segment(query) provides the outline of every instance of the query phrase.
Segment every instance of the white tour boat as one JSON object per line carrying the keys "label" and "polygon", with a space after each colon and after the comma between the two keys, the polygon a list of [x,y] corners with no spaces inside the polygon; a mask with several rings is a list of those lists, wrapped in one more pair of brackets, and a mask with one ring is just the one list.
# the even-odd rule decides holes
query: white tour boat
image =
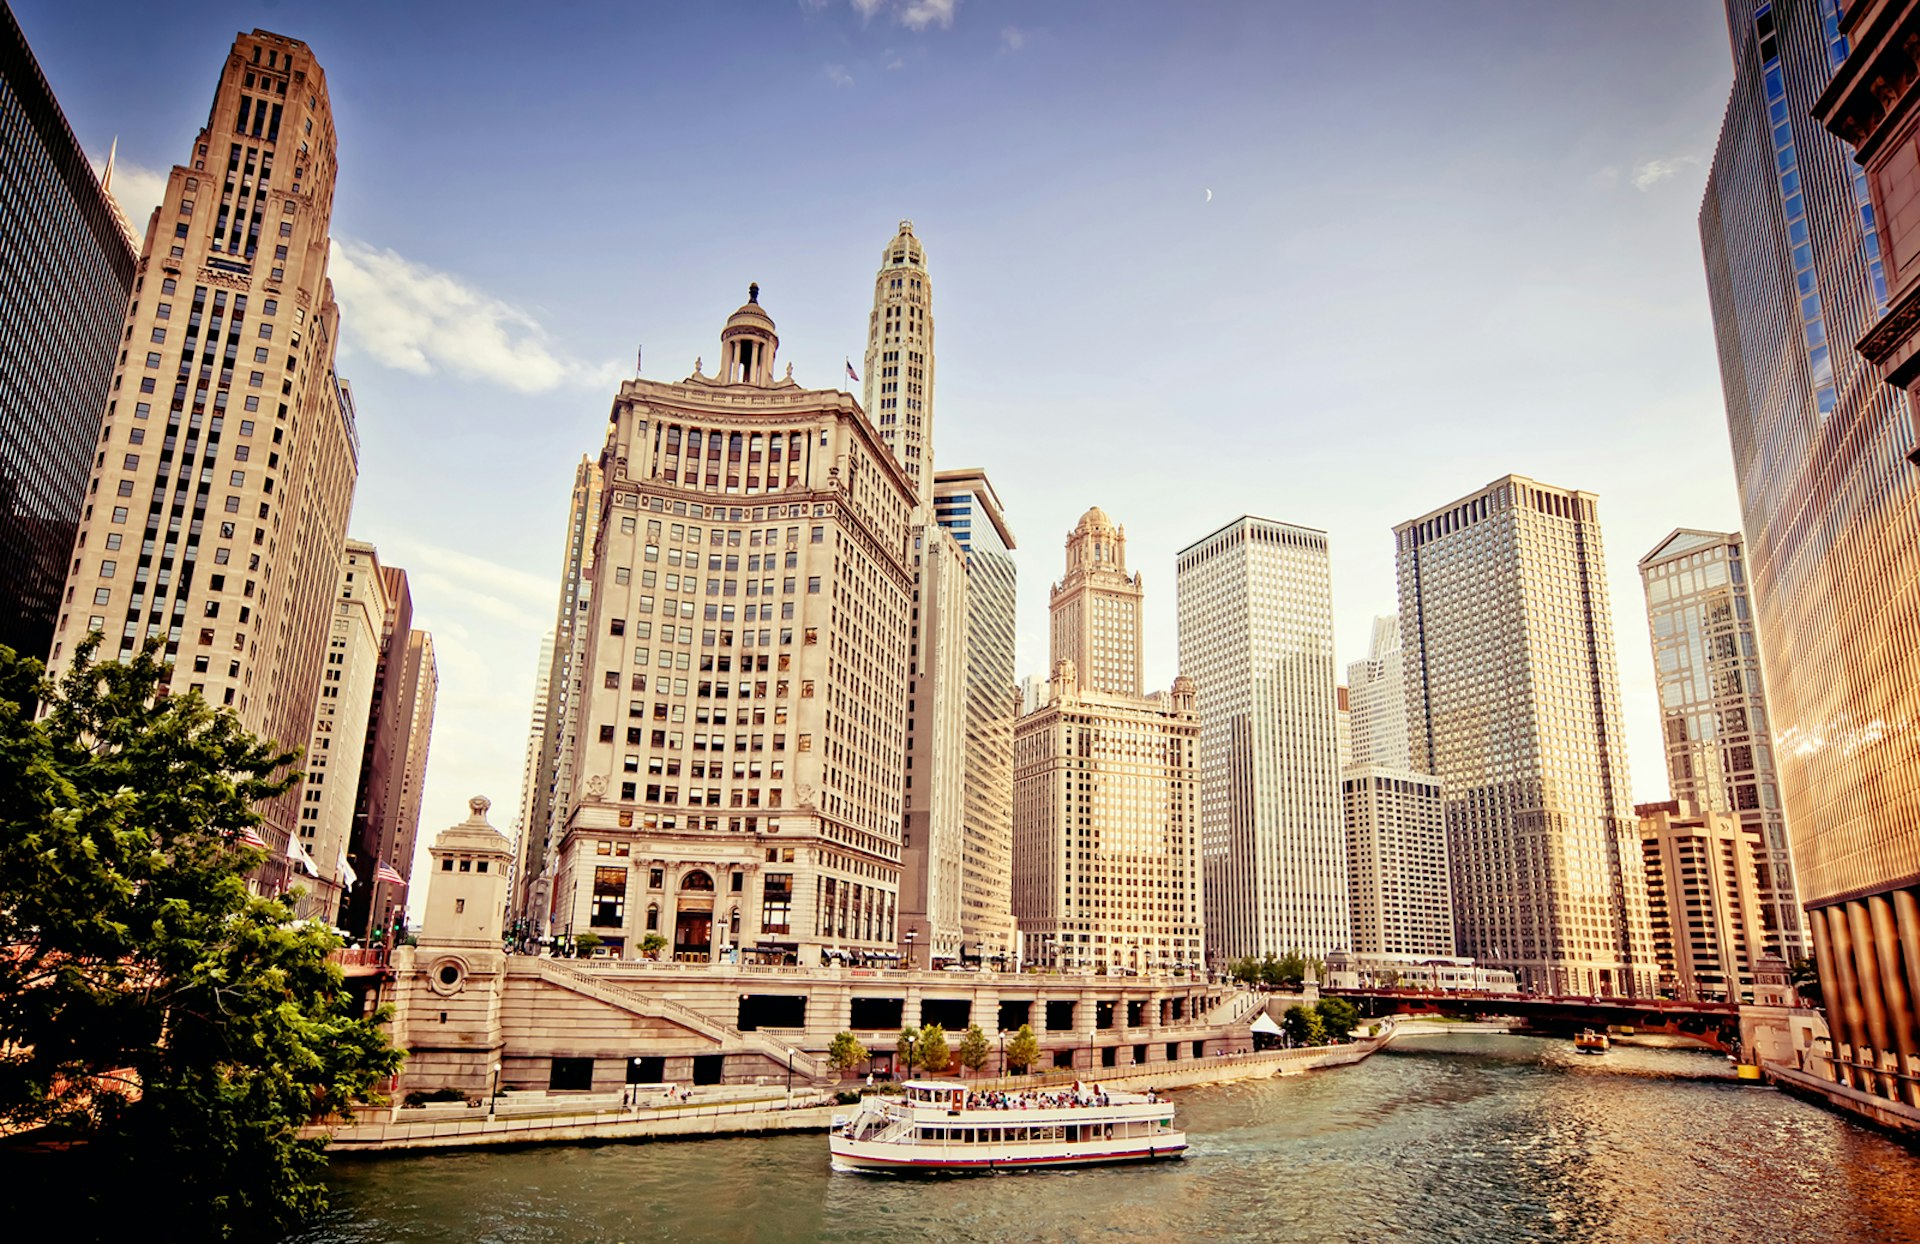
{"label": "white tour boat", "polygon": [[1153,1093],[1133,1093],[1080,1084],[1051,1089],[976,1091],[956,1081],[909,1081],[902,1097],[868,1095],[854,1115],[836,1117],[830,1140],[833,1169],[847,1171],[972,1171],[1088,1165],[1179,1158],[1187,1148],[1186,1136],[1174,1126],[1174,1105]]}

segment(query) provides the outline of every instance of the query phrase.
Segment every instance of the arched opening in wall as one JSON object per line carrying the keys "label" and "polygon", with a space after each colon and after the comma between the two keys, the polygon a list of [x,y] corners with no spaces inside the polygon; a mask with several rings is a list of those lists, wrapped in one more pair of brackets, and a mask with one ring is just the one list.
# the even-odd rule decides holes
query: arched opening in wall
{"label": "arched opening in wall", "polygon": [[675,960],[687,962],[709,962],[712,956],[711,950],[714,910],[714,884],[711,874],[695,869],[680,880],[677,899],[673,948]]}

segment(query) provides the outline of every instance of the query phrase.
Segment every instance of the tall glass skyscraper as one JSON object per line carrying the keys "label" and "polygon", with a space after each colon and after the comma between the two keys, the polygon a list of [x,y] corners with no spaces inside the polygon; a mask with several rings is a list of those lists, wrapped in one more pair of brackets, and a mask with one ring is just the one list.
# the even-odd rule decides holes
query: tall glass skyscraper
{"label": "tall glass skyscraper", "polygon": [[952,535],[966,555],[967,590],[965,777],[961,928],[964,943],[986,954],[1006,954],[1013,949],[1014,922],[1011,904],[1014,721],[1020,710],[1015,686],[1017,574],[1013,554],[1015,543],[996,491],[983,470],[965,469],[938,472],[934,477],[934,508],[938,523]]}
{"label": "tall glass skyscraper", "polygon": [[48,653],[87,486],[137,256],[106,191],[96,179],[8,6],[0,2],[0,643],[37,658]]}
{"label": "tall glass skyscraper", "polygon": [[1769,724],[1770,719],[1751,607],[1744,543],[1738,534],[1679,529],[1640,560],[1661,709],[1663,743],[1673,800],[1697,804],[1702,812],[1727,813],[1756,838],[1753,848],[1765,950],[1791,960],[1806,955]]}
{"label": "tall glass skyscraper", "polygon": [[1894,1078],[1920,1069],[1912,964],[1920,963],[1920,553],[1920,479],[1910,458],[1916,439],[1906,399],[1851,348],[1876,323],[1887,299],[1886,281],[1865,179],[1844,145],[1809,115],[1847,51],[1834,0],[1769,3],[1728,0],[1735,80],[1701,213],[1700,225],[1793,860],[1832,1028],[1838,1077],[1859,1087],[1920,1104],[1914,1081]]}

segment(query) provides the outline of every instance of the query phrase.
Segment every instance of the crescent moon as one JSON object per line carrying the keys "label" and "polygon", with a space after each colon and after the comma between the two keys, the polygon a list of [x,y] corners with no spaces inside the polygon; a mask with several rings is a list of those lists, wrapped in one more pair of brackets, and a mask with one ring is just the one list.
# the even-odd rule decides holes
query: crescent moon
{"label": "crescent moon", "polygon": [[1206,197],[1206,201],[1210,202],[1212,198],[1212,193],[1210,188],[1206,188],[1205,191]]}

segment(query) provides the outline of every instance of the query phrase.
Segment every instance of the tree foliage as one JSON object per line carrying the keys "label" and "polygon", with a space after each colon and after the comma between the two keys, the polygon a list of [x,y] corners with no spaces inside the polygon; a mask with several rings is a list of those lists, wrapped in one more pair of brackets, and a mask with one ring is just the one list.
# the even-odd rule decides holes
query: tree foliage
{"label": "tree foliage", "polygon": [[665,937],[659,933],[655,932],[646,934],[641,940],[639,947],[642,954],[649,959],[657,959],[660,952],[666,948],[668,943]]}
{"label": "tree foliage", "polygon": [[835,1069],[843,1073],[854,1070],[870,1057],[870,1051],[852,1032],[843,1030],[835,1036],[828,1049],[827,1056],[830,1063]]}
{"label": "tree foliage", "polygon": [[987,1036],[976,1023],[968,1027],[957,1046],[956,1055],[961,1065],[969,1071],[978,1072],[991,1060],[992,1046]]}
{"label": "tree foliage", "polygon": [[954,1058],[944,1029],[940,1024],[928,1024],[919,1029],[916,1063],[930,1074],[939,1075],[947,1071]]}
{"label": "tree foliage", "polygon": [[1022,1072],[1030,1071],[1039,1061],[1041,1056],[1040,1043],[1030,1024],[1022,1024],[1015,1034],[1009,1039],[1006,1048],[1006,1059],[1010,1066],[1020,1068]]}
{"label": "tree foliage", "polygon": [[97,638],[84,642],[57,688],[39,664],[0,646],[0,1103],[0,1124],[46,1141],[34,1172],[49,1202],[58,1196],[64,1233],[83,1237],[121,1235],[135,1216],[144,1238],[220,1239],[277,1232],[324,1206],[324,1141],[299,1137],[303,1124],[367,1098],[401,1060],[375,1021],[356,1017],[329,955],[339,940],[317,922],[293,922],[288,902],[251,894],[246,879],[264,857],[243,839],[259,821],[252,805],[287,789],[293,755],[247,733],[234,715],[195,696],[164,695],[170,672],[155,641],[126,663],[93,662]]}
{"label": "tree foliage", "polygon": [[899,1069],[898,1074],[903,1078],[910,1078],[913,1069],[918,1065],[918,1051],[919,1029],[908,1026],[902,1028],[896,1043],[896,1064]]}
{"label": "tree foliage", "polygon": [[1324,997],[1318,1001],[1315,1008],[1327,1039],[1334,1042],[1344,1042],[1359,1024],[1360,1016],[1357,1008],[1348,999],[1337,997]]}
{"label": "tree foliage", "polygon": [[1326,1044],[1327,1036],[1319,1011],[1297,1002],[1288,1008],[1282,1019],[1282,1027],[1294,1045],[1317,1045]]}

